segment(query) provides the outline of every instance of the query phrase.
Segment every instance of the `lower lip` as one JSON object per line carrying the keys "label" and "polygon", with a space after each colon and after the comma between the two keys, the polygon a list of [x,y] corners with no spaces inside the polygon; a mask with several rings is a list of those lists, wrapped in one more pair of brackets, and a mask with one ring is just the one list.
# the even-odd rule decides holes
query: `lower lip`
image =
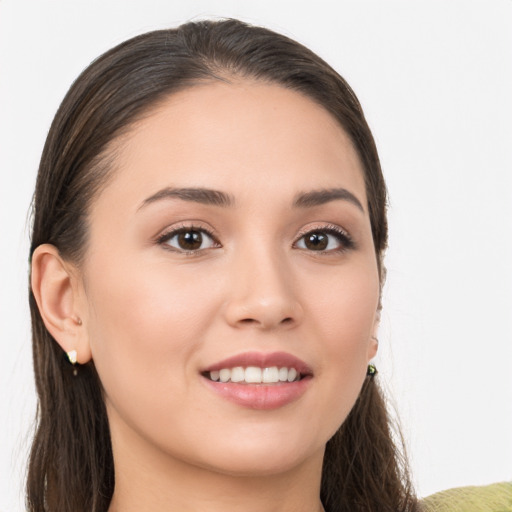
{"label": "lower lip", "polygon": [[224,383],[210,380],[203,376],[203,379],[209,388],[224,398],[240,406],[252,409],[263,410],[270,410],[280,408],[297,400],[304,394],[308,387],[312,377],[301,378],[301,380],[288,383],[266,384],[244,384],[228,382]]}

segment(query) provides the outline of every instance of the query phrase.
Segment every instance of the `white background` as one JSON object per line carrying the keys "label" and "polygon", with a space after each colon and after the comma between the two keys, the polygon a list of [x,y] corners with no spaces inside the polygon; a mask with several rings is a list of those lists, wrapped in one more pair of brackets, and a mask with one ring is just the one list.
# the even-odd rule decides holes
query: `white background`
{"label": "white background", "polygon": [[421,496],[449,487],[512,480],[512,0],[388,1],[228,1],[0,0],[0,511],[15,512],[23,510],[22,483],[35,403],[32,375],[28,308],[26,304],[28,233],[27,215],[39,157],[51,119],[71,82],[91,60],[120,41],[144,31],[176,25],[191,19],[210,15],[237,17],[278,30],[306,44],[328,61],[350,82],[361,100],[378,145],[390,193],[390,244],[379,361],[380,377],[389,388],[401,417],[415,481]]}

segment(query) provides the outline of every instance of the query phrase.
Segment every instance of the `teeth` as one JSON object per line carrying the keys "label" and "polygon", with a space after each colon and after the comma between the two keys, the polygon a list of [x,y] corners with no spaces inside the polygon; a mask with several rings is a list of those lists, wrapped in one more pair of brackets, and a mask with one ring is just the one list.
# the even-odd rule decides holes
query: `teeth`
{"label": "teeth", "polygon": [[231,370],[231,382],[240,382],[244,380],[245,378],[245,370],[241,367],[236,367]]}
{"label": "teeth", "polygon": [[250,383],[261,383],[262,381],[262,369],[258,367],[247,367],[245,371],[245,382]]}
{"label": "teeth", "polygon": [[270,368],[264,368],[262,374],[262,382],[265,383],[275,383],[279,382],[279,371],[277,367],[272,367]]}
{"label": "teeth", "polygon": [[294,369],[296,368],[291,368],[288,373],[288,382],[291,382],[295,380],[297,376],[297,371]]}
{"label": "teeth", "polygon": [[295,368],[286,368],[270,367],[266,368],[254,367],[248,367],[244,369],[243,367],[235,367],[230,369],[226,368],[216,371],[209,372],[209,378],[214,381],[219,381],[224,383],[230,381],[235,383],[239,382],[252,383],[268,383],[291,382],[300,380],[300,375]]}
{"label": "teeth", "polygon": [[220,381],[222,382],[226,382],[230,380],[231,374],[231,370],[227,369],[221,369],[219,372]]}

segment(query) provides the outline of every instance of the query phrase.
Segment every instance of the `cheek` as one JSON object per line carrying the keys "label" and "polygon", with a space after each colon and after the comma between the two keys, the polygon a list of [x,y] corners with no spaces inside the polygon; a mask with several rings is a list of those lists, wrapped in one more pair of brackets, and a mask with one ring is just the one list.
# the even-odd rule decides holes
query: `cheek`
{"label": "cheek", "polygon": [[108,399],[120,404],[128,397],[136,403],[146,403],[151,393],[147,390],[158,389],[164,393],[168,393],[183,380],[186,373],[193,371],[191,360],[194,353],[201,344],[201,334],[206,323],[210,320],[213,300],[210,296],[208,301],[200,301],[202,288],[196,280],[186,280],[182,272],[172,272],[164,265],[138,261],[137,266],[101,257],[102,265],[95,265],[92,259],[89,269],[102,268],[101,272],[93,269],[88,274],[87,296],[91,311],[88,327],[93,358]]}
{"label": "cheek", "polygon": [[329,430],[329,435],[333,435],[348,415],[356,400],[365,378],[369,356],[373,345],[372,337],[376,321],[379,296],[379,282],[377,272],[371,265],[359,267],[351,267],[350,271],[336,279],[329,281],[325,280],[322,289],[311,294],[309,302],[310,317],[314,319],[312,330],[318,334],[318,341],[322,346],[318,370],[319,382],[322,382],[323,392],[318,395],[321,410],[328,411],[322,420]]}
{"label": "cheek", "polygon": [[142,348],[147,347],[157,348],[159,342],[169,346],[169,342],[176,333],[185,333],[191,330],[204,313],[203,309],[209,305],[199,300],[204,294],[204,280],[190,279],[179,269],[174,269],[164,262],[150,263],[142,259],[131,262],[115,262],[100,256],[97,265],[91,260],[90,268],[102,269],[90,271],[87,286],[87,294],[92,313],[91,323],[100,331],[93,333],[92,340],[107,337],[109,344],[121,336],[137,339]]}
{"label": "cheek", "polygon": [[309,283],[310,290],[308,304],[310,311],[310,317],[314,319],[316,329],[321,333],[327,348],[332,356],[336,355],[340,358],[350,357],[359,352],[366,354],[376,322],[380,289],[377,270],[372,265],[366,264],[343,269],[335,276],[321,280],[321,276],[317,276],[314,282]]}

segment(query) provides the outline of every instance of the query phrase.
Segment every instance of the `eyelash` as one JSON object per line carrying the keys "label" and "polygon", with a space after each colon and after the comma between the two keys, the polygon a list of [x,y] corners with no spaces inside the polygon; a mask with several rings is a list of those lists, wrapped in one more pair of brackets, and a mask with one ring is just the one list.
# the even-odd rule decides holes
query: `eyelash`
{"label": "eyelash", "polygon": [[[353,240],[349,234],[338,226],[329,224],[302,231],[293,243],[293,248],[308,235],[319,233],[334,236],[337,240],[340,246],[339,248],[327,250],[309,250],[305,248],[298,249],[324,256],[326,255],[339,254],[355,248],[356,246]],[[189,250],[173,248],[168,243],[171,239],[183,233],[194,232],[205,234],[211,239],[214,246],[213,248],[218,248],[222,246],[212,231],[204,227],[191,224],[177,227],[171,229],[158,236],[155,242],[171,252],[175,252],[189,256],[194,256],[199,254],[206,249]]]}

